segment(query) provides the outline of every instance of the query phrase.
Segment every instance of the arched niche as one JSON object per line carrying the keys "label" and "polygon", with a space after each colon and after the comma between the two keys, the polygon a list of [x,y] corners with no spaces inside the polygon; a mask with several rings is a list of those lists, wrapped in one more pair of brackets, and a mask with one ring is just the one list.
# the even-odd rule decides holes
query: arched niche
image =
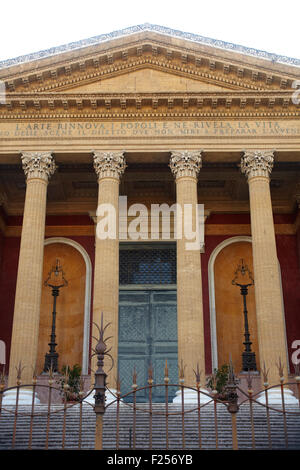
{"label": "arched niche", "polygon": [[[89,352],[90,318],[91,286],[91,278],[92,270],[90,258],[84,248],[78,243],[71,239],[60,237],[50,238],[45,240],[44,260],[43,271],[43,279],[44,281],[56,258],[60,259],[68,281],[68,287],[61,289],[57,304],[57,341],[58,345],[57,350],[59,354],[59,366],[66,364],[71,366],[77,363],[81,364],[83,374],[88,374]],[[37,366],[39,373],[43,369],[44,359],[44,355],[48,350],[48,346],[52,317],[52,303],[53,299],[50,288],[43,285],[42,292],[40,321],[38,355]]]}
{"label": "arched niche", "polygon": [[[215,358],[219,366],[225,363],[228,363],[231,356],[235,370],[238,372],[242,370],[242,353],[244,349],[244,325],[243,302],[239,287],[232,285],[232,280],[234,276],[234,272],[242,258],[253,273],[252,246],[248,240],[235,240],[234,242],[223,245],[214,258],[214,262],[212,278],[214,285],[215,321],[216,340],[217,350],[215,353]],[[247,304],[249,328],[251,335],[252,349],[256,354],[257,365],[259,366],[259,353],[255,305],[255,298],[254,287],[248,288]]]}
{"label": "arched niche", "polygon": [[[208,263],[210,318],[212,364],[213,369],[222,365],[219,360],[223,363],[228,363],[230,349],[235,349],[230,346],[235,343],[239,345],[239,354],[241,354],[243,347],[243,312],[242,299],[238,287],[230,285],[236,265],[241,258],[244,258],[249,267],[253,271],[252,248],[252,239],[248,236],[237,236],[226,239],[222,242],[213,250]],[[250,328],[251,338],[253,341],[253,349],[257,355],[257,365],[259,369],[259,351],[257,341],[257,330],[255,308],[255,297],[254,288],[248,294],[249,319],[251,318]],[[232,312],[239,321],[234,331],[230,323],[226,329],[226,323],[221,330],[223,325],[218,324],[218,316],[226,315],[229,307],[235,310]],[[241,358],[237,362],[236,372],[240,372]],[[226,341],[228,346],[228,351],[224,350],[224,342],[221,346],[221,341]],[[223,309],[220,299],[223,295],[225,308]],[[284,313],[283,295],[281,286],[281,299]],[[278,267],[281,278],[280,266],[278,262]],[[225,332],[222,339],[222,331],[226,331]],[[216,274],[219,279],[216,283]],[[222,270],[222,265],[227,268]],[[219,253],[220,257],[218,262]]]}

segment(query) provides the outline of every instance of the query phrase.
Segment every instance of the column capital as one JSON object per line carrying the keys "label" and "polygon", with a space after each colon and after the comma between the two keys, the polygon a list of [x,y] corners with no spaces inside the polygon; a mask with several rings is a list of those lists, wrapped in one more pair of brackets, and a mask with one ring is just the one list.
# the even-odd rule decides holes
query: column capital
{"label": "column capital", "polygon": [[241,160],[240,168],[242,173],[246,175],[249,179],[258,176],[269,178],[273,168],[274,160],[274,150],[245,150]]}
{"label": "column capital", "polygon": [[35,178],[43,179],[47,182],[54,173],[57,167],[55,163],[54,158],[51,151],[45,152],[22,152],[21,158],[22,164],[23,169],[27,180]]}
{"label": "column capital", "polygon": [[120,179],[124,172],[126,167],[126,162],[123,151],[114,152],[110,152],[94,151],[93,154],[94,168],[98,178],[98,180],[104,178],[110,177],[111,178]]}
{"label": "column capital", "polygon": [[170,162],[169,166],[173,175],[177,179],[183,177],[189,176],[190,177],[197,178],[199,173],[202,166],[202,150],[195,151],[191,151],[185,150],[183,151],[172,151],[171,154]]}

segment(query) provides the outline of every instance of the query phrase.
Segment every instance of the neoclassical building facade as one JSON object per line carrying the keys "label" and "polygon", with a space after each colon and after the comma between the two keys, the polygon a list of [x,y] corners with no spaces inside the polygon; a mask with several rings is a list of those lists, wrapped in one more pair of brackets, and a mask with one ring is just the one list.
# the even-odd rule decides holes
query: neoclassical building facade
{"label": "neoclassical building facade", "polygon": [[[6,91],[0,97],[0,284],[1,296],[0,339],[5,346],[5,361],[9,386],[15,385],[18,364],[22,361],[24,383],[31,382],[33,368],[42,375],[51,329],[52,295],[44,281],[58,258],[68,282],[57,297],[56,338],[59,366],[79,364],[86,378],[93,374],[95,363],[89,358],[102,312],[106,321],[110,322],[109,339],[113,364],[107,380],[112,389],[119,370],[124,389],[130,387],[132,370],[136,366],[140,386],[146,383],[149,364],[153,364],[155,381],[161,381],[167,358],[171,377],[178,384],[178,363],[185,366],[185,383],[193,385],[197,363],[202,373],[202,387],[208,373],[232,360],[237,373],[243,370],[242,355],[244,348],[244,305],[239,286],[231,282],[242,259],[252,273],[254,284],[249,285],[247,297],[248,325],[259,380],[263,380],[263,369],[269,369],[269,384],[279,383],[277,365],[281,361],[285,378],[293,374],[300,342],[300,112],[297,88],[300,82],[300,61],[147,24],[0,63],[0,79]],[[185,247],[190,240],[186,234],[176,235],[174,210],[170,210],[169,232],[161,221],[161,204],[168,208],[176,206],[183,208],[200,204],[204,211],[204,241],[191,251]],[[100,207],[113,207],[117,223],[114,236],[99,237]],[[184,221],[189,212],[185,208],[180,216]],[[196,219],[194,211],[190,223],[194,228]],[[157,228],[155,237],[151,230],[155,224]]]}

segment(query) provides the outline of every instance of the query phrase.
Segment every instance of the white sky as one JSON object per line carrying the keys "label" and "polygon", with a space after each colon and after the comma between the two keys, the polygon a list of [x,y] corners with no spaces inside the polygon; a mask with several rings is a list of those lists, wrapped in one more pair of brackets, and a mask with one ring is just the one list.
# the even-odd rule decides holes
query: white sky
{"label": "white sky", "polygon": [[273,0],[158,0],[47,0],[22,0],[8,1],[3,0],[0,4],[0,60],[6,59],[52,47],[147,22],[223,40],[300,59],[300,0],[291,0],[284,2]]}

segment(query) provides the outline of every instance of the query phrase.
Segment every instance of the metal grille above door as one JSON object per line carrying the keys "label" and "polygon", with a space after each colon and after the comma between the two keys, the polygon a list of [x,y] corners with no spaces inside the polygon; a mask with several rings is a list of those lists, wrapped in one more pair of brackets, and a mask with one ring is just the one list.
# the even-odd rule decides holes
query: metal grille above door
{"label": "metal grille above door", "polygon": [[172,284],[176,284],[176,244],[169,244],[164,247],[158,248],[149,247],[145,248],[128,249],[127,247],[120,250],[120,259],[119,263],[120,269],[120,285],[140,284],[157,284],[161,285]]}

